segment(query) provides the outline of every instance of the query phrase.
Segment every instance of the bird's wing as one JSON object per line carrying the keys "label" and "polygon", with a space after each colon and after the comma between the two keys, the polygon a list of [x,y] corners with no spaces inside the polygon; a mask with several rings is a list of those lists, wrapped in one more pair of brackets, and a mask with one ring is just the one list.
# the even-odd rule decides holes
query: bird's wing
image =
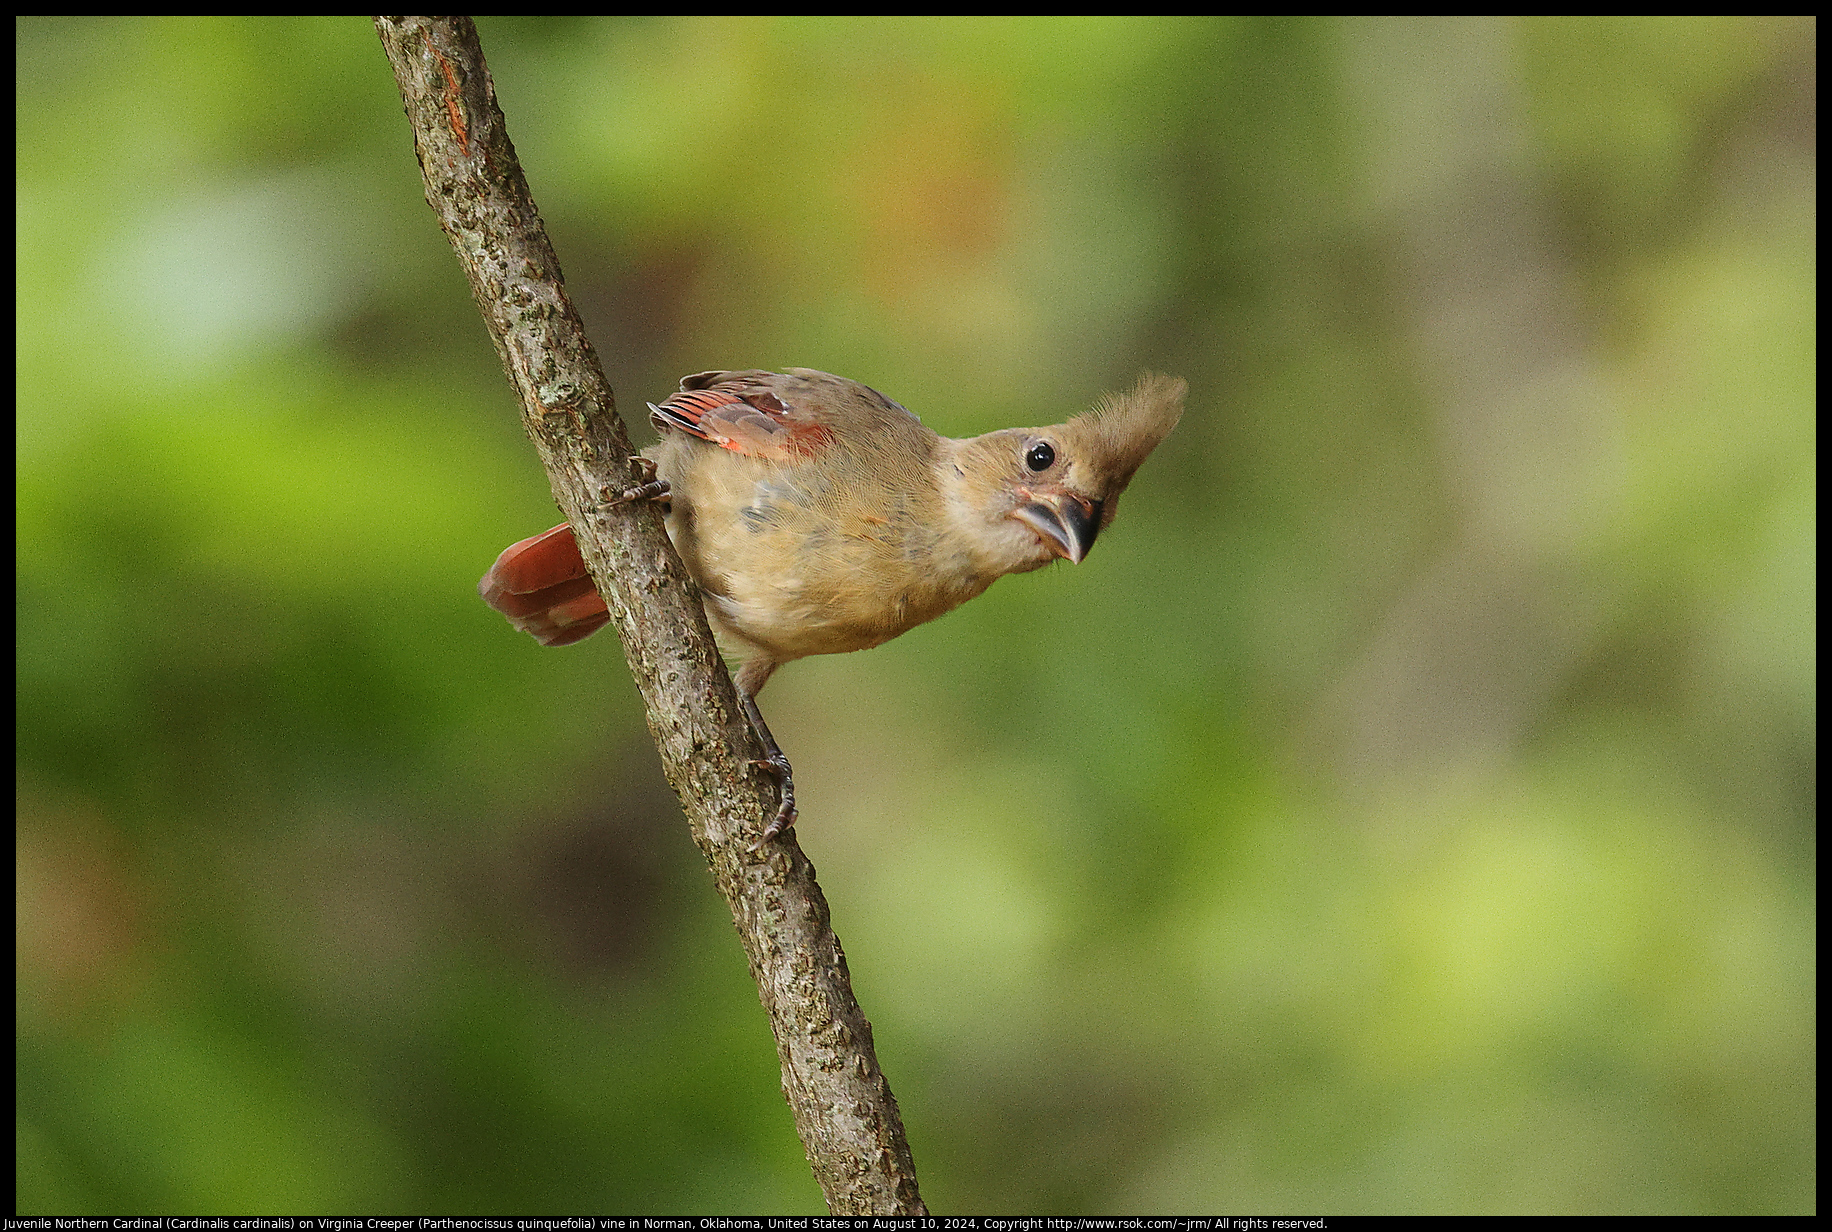
{"label": "bird's wing", "polygon": [[569,524],[561,524],[542,534],[521,541],[504,550],[478,585],[483,600],[507,617],[514,626],[550,646],[565,645],[586,638],[609,621],[608,609],[587,571]]}
{"label": "bird's wing", "polygon": [[651,421],[659,430],[679,430],[746,456],[789,462],[806,460],[821,453],[834,440],[834,429],[817,418],[810,408],[800,407],[754,381],[737,381],[708,388],[686,388],[658,404],[650,404]]}

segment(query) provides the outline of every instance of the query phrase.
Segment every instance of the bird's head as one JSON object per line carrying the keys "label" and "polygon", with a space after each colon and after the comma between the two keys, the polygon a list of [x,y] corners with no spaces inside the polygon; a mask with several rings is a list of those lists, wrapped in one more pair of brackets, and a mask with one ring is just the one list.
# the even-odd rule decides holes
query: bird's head
{"label": "bird's head", "polygon": [[978,552],[998,573],[1029,571],[1060,557],[1079,564],[1100,532],[1114,519],[1118,499],[1142,463],[1178,422],[1187,385],[1180,379],[1147,373],[1131,392],[1105,395],[1094,409],[1063,424],[1033,429],[1010,429],[959,442],[945,464],[950,503],[958,525],[975,539]]}

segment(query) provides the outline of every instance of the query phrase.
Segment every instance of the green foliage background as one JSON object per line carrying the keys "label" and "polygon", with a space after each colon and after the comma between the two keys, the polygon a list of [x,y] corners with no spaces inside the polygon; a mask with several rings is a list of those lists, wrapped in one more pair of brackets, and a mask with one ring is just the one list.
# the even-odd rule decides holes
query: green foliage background
{"label": "green foliage background", "polygon": [[[763,698],[802,788],[801,841],[818,864],[935,1210],[965,1212],[1786,1213],[1814,1209],[1815,26],[1809,19],[1230,20],[1198,19],[491,19],[480,23],[508,124],[627,418],[701,368],[813,366],[867,380],[951,435],[1061,419],[1150,366],[1189,378],[1190,408],[1088,563],[1007,580],[967,608],[874,653],[793,665]],[[392,77],[364,18],[24,18],[18,46],[18,1210],[23,1213],[811,1213],[821,1208],[779,1093],[773,1048],[737,943],[665,787],[613,639],[543,651],[477,602],[472,585],[500,548],[557,520],[496,359],[422,193]]]}

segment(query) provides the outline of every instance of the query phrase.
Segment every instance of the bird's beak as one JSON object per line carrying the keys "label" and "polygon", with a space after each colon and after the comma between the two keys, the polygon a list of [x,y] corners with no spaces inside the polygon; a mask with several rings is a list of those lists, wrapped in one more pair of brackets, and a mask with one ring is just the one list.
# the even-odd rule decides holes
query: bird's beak
{"label": "bird's beak", "polygon": [[1100,528],[1102,504],[1069,492],[1061,490],[1037,494],[1013,511],[1011,516],[1034,528],[1052,554],[1080,564],[1091,547]]}

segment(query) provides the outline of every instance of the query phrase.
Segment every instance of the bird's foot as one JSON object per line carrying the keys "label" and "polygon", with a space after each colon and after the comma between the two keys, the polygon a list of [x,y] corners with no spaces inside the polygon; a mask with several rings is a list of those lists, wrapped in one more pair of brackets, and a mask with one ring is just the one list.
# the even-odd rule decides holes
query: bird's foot
{"label": "bird's foot", "polygon": [[769,729],[750,694],[740,687],[737,693],[742,709],[762,744],[765,756],[751,761],[753,765],[776,778],[778,784],[779,802],[776,812],[750,850],[754,852],[761,850],[768,842],[790,828],[797,818],[792,768]]}
{"label": "bird's foot", "polygon": [[654,480],[639,486],[627,489],[617,498],[610,502],[614,507],[646,501],[667,500],[671,495],[671,487],[667,480]]}
{"label": "bird's foot", "polygon": [[631,504],[643,501],[668,500],[671,495],[671,486],[668,481],[658,479],[655,461],[637,454],[632,460],[642,481],[638,485],[623,490],[618,496],[608,498],[607,503],[613,507]]}
{"label": "bird's foot", "polygon": [[798,814],[795,802],[794,780],[790,763],[777,749],[772,756],[752,760],[751,764],[775,777],[778,783],[779,803],[776,813],[751,848],[753,852],[759,851],[771,840],[793,826]]}

